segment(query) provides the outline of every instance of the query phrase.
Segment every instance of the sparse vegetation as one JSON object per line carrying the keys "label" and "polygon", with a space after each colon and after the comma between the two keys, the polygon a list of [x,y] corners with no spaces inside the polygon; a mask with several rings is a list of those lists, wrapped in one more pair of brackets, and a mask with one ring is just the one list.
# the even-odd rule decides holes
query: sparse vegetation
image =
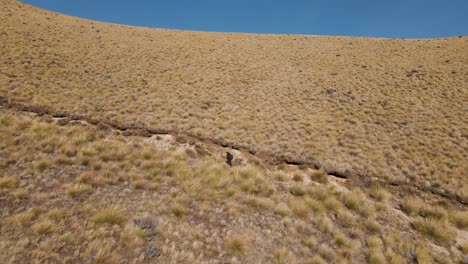
{"label": "sparse vegetation", "polygon": [[251,244],[250,240],[245,237],[245,236],[239,234],[235,234],[226,238],[225,243],[226,247],[231,254],[236,255],[245,255],[250,248]]}
{"label": "sparse vegetation", "polygon": [[316,171],[310,175],[311,180],[321,183],[326,183],[328,182],[327,175],[321,171]]}
{"label": "sparse vegetation", "polygon": [[292,194],[295,196],[301,196],[305,195],[306,191],[304,187],[305,186],[303,186],[299,184],[295,184],[295,185],[291,187],[290,192]]}
{"label": "sparse vegetation", "polygon": [[34,230],[40,235],[46,235],[51,233],[54,231],[54,227],[53,223],[49,220],[42,220],[42,221],[35,224],[34,226]]}
{"label": "sparse vegetation", "polygon": [[[268,36],[159,30],[120,26],[79,19],[48,12],[11,0],[0,2],[0,37],[2,41],[0,71],[0,263],[140,263],[366,263],[461,263],[468,250],[466,239],[467,219],[467,184],[464,142],[467,123],[463,97],[466,39],[402,40],[304,36]],[[227,150],[234,153],[233,167],[227,166],[224,155]],[[445,49],[431,50],[434,44],[443,45]],[[440,63],[440,59],[448,56],[451,63]],[[307,161],[300,166],[295,161]]]}
{"label": "sparse vegetation", "polygon": [[91,190],[93,188],[89,185],[80,183],[81,184],[74,184],[67,187],[67,194],[72,198],[79,198],[79,196]]}
{"label": "sparse vegetation", "polygon": [[16,187],[18,183],[18,180],[15,178],[17,177],[9,176],[3,176],[5,177],[0,177],[0,189],[10,189]]}
{"label": "sparse vegetation", "polygon": [[420,219],[412,222],[413,227],[425,235],[434,239],[441,243],[450,243],[455,237],[455,231],[443,221],[435,219]]}
{"label": "sparse vegetation", "polygon": [[187,213],[187,211],[185,207],[183,205],[179,204],[175,204],[170,208],[170,212],[177,217],[181,217]]}
{"label": "sparse vegetation", "polygon": [[129,219],[126,213],[122,210],[116,207],[109,207],[105,209],[96,214],[92,217],[91,216],[91,221],[96,224],[122,225],[125,224],[128,220]]}

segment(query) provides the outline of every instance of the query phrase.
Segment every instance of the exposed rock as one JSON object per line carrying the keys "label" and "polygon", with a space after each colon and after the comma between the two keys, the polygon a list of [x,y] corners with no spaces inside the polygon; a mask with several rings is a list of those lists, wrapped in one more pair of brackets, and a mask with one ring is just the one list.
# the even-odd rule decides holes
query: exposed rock
{"label": "exposed rock", "polygon": [[331,95],[335,92],[337,91],[333,89],[326,89],[325,92],[327,95]]}
{"label": "exposed rock", "polygon": [[144,254],[145,258],[151,258],[158,257],[161,253],[159,249],[152,245],[147,245],[144,250]]}
{"label": "exposed rock", "polygon": [[256,155],[257,151],[254,147],[250,147],[249,149],[249,153],[253,155]]}
{"label": "exposed rock", "polygon": [[154,227],[155,227],[153,222],[152,219],[148,218],[138,218],[133,220],[134,224],[138,226],[143,229],[154,229]]}

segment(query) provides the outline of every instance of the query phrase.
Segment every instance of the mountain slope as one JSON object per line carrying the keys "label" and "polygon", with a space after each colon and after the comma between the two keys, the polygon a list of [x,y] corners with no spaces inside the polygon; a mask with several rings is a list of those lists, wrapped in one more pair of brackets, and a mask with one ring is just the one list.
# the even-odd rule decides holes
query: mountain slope
{"label": "mountain slope", "polygon": [[[468,251],[467,219],[468,187],[468,37],[423,40],[195,32],[134,27],[91,21],[46,11],[12,0],[0,0],[0,262],[79,262],[114,263],[142,262],[259,263],[364,263],[462,262]],[[234,167],[226,166],[224,156],[226,151],[235,153]]]}
{"label": "mountain slope", "polygon": [[467,82],[468,38],[413,40],[305,36],[297,35],[264,35],[192,32],[131,27],[90,21],[61,15],[11,1],[2,1],[1,16],[2,58],[0,62],[0,94],[12,100],[38,105],[52,106],[56,109],[111,120],[121,124],[138,124],[142,126],[180,131],[208,138],[213,138],[292,158],[312,158],[335,170],[347,170],[394,179],[427,180],[466,198],[467,146]]}

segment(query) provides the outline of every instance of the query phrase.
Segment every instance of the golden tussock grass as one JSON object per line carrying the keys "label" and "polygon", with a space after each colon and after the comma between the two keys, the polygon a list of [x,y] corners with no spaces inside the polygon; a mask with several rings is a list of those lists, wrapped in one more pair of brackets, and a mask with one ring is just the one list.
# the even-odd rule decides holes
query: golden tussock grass
{"label": "golden tussock grass", "polygon": [[37,234],[41,235],[45,235],[50,234],[53,232],[54,232],[54,223],[51,221],[46,219],[39,222],[34,225],[33,228]]}
{"label": "golden tussock grass", "polygon": [[27,199],[29,196],[29,191],[26,189],[20,189],[16,191],[15,192],[14,194],[16,198],[21,199]]}
{"label": "golden tussock grass", "polygon": [[17,178],[12,176],[2,176],[4,177],[0,177],[0,189],[9,189],[14,188],[17,186],[18,182]]}
{"label": "golden tussock grass", "polygon": [[412,226],[423,234],[431,238],[432,238],[441,243],[449,243],[453,241],[456,235],[456,233],[454,229],[448,225],[445,221],[430,218],[428,219],[419,219],[412,222]]}
{"label": "golden tussock grass", "polygon": [[468,212],[466,211],[456,211],[454,212],[450,212],[450,216],[449,217],[451,222],[461,229],[468,229]]}
{"label": "golden tussock grass", "polygon": [[80,183],[81,184],[74,184],[67,187],[67,194],[72,198],[78,198],[83,194],[88,192],[93,188],[89,185]]}
{"label": "golden tussock grass", "polygon": [[[465,130],[468,122],[464,114],[467,37],[431,39],[383,39],[293,35],[265,35],[197,32],[130,27],[79,19],[42,10],[17,2],[4,0],[1,8],[2,56],[0,62],[0,95],[25,104],[48,106],[58,111],[87,116],[97,120],[104,119],[121,126],[133,125],[173,131],[240,144],[257,151],[293,158],[312,158],[318,160],[326,172],[336,172],[347,175],[360,174],[398,180],[410,179],[419,185],[430,184],[462,199],[467,198],[464,155]],[[46,138],[52,129],[45,126],[34,126],[35,139]],[[117,149],[113,152],[100,153],[103,161],[115,161],[124,157]],[[87,139],[88,135],[71,139],[78,146]],[[184,136],[178,135],[179,141],[186,142]],[[313,178],[320,181],[327,178]]]}
{"label": "golden tussock grass", "polygon": [[[0,262],[131,263],[135,262],[188,263],[238,262],[243,263],[396,263],[462,261],[467,249],[464,233],[467,227],[466,206],[458,201],[468,198],[464,141],[467,121],[463,109],[467,37],[427,40],[410,40],[210,33],[138,28],[89,21],[45,11],[11,0],[2,0],[0,4],[0,37],[3,45],[0,54],[0,197],[2,216],[0,224]],[[217,143],[225,141],[241,146],[232,168],[225,164],[225,148]],[[315,167],[280,164],[285,159],[312,159]],[[169,130],[169,134],[149,136],[145,128]],[[66,118],[54,118],[46,110],[66,113]],[[19,110],[16,101],[38,114]],[[406,241],[419,241],[416,246]]]}
{"label": "golden tussock grass", "polygon": [[[0,194],[8,201],[7,210],[14,210],[2,220],[0,240],[5,249],[30,250],[29,246],[20,245],[20,236],[30,239],[42,238],[37,246],[31,246],[38,255],[25,255],[20,257],[26,261],[44,256],[51,259],[58,255],[77,261],[93,260],[112,263],[159,256],[164,261],[176,258],[183,262],[193,262],[196,254],[209,253],[223,259],[237,258],[255,264],[260,259],[265,262],[346,262],[353,258],[374,262],[381,261],[383,255],[388,261],[406,259],[407,248],[400,245],[403,236],[407,240],[408,234],[391,226],[397,220],[386,211],[399,209],[401,204],[409,204],[412,219],[408,220],[423,238],[417,237],[425,248],[427,241],[434,241],[445,247],[453,241],[453,234],[448,240],[435,231],[433,226],[417,222],[424,218],[442,224],[442,229],[452,228],[455,232],[466,227],[464,211],[458,212],[445,203],[426,203],[414,196],[391,202],[389,191],[382,185],[378,189],[354,188],[350,191],[342,191],[333,181],[320,183],[294,179],[294,175],[307,175],[306,171],[288,172],[286,166],[278,170],[266,171],[253,165],[230,168],[209,153],[203,158],[191,156],[185,152],[162,151],[141,143],[140,139],[113,134],[90,137],[94,128],[66,125],[57,130],[51,124],[45,125],[41,118],[7,117],[2,114],[0,120],[9,124],[0,128],[3,150],[14,155],[18,153],[31,165],[28,169],[7,164],[4,174],[19,180],[13,189],[8,188]],[[55,159],[62,154],[73,162],[54,162],[42,172],[33,167],[38,161]],[[51,152],[47,148],[42,151],[24,151],[30,148],[39,149],[50,141],[48,137],[59,141],[54,148],[75,153],[69,156],[61,152]],[[31,129],[50,126],[47,137],[38,137]],[[154,238],[155,234],[172,243],[179,245],[179,249],[160,244]],[[29,127],[16,136],[11,132],[24,123],[30,123]],[[228,233],[228,224],[245,231],[242,235]],[[251,249],[254,237],[256,245],[266,254],[254,254]],[[126,154],[102,155],[107,151],[119,150]],[[274,174],[289,175],[282,181],[275,180]],[[14,140],[19,137],[29,145],[17,145]],[[79,160],[85,156],[90,160],[84,166]],[[10,250],[5,260],[18,255]],[[373,250],[357,249],[359,244],[367,246]],[[57,251],[56,245],[62,245],[66,252]],[[461,254],[463,247],[459,246],[453,254]],[[380,204],[387,205],[382,210],[374,210]],[[389,234],[398,234],[399,239],[389,238]],[[186,243],[187,240],[199,241],[194,244]],[[384,237],[384,247],[378,238]],[[81,140],[62,140],[70,137]],[[149,217],[149,223],[140,221]],[[382,248],[391,249],[389,254]],[[28,206],[31,202],[38,206]],[[68,196],[74,199],[61,199]],[[80,254],[66,253],[76,251]],[[214,259],[206,256],[207,261]],[[99,168],[92,164],[100,164]]]}
{"label": "golden tussock grass", "polygon": [[247,253],[250,249],[251,245],[252,245],[250,240],[245,236],[240,234],[233,234],[225,239],[225,245],[229,252],[234,255],[243,255]]}
{"label": "golden tussock grass", "polygon": [[98,224],[120,225],[122,225],[126,223],[129,219],[129,217],[126,212],[121,209],[117,207],[108,207],[99,212],[93,216],[90,219],[93,223]]}

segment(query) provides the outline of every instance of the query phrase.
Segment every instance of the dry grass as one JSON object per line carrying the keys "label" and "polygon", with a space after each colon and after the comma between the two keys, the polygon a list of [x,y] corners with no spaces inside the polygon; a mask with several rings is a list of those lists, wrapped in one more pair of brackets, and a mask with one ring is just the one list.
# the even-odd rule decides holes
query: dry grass
{"label": "dry grass", "polygon": [[235,234],[230,236],[225,239],[225,245],[227,249],[231,254],[236,255],[244,255],[249,251],[251,246],[251,242],[249,239],[242,235],[238,234]]}
{"label": "dry grass", "polygon": [[295,196],[302,196],[306,194],[306,190],[304,186],[301,184],[297,184],[293,185],[290,189],[290,193],[294,195]]}
{"label": "dry grass", "polygon": [[375,185],[368,189],[368,192],[369,196],[380,202],[384,202],[388,201],[389,198],[390,200],[391,194],[383,188],[380,187],[376,185]]}
{"label": "dry grass", "polygon": [[454,229],[448,226],[446,222],[435,219],[421,219],[412,222],[412,226],[423,234],[427,236],[436,240],[441,243],[451,243],[455,239],[456,233]]}
{"label": "dry grass", "polygon": [[187,213],[187,210],[183,205],[179,204],[175,204],[170,208],[170,212],[177,217],[181,217]]}
{"label": "dry grass", "polygon": [[[0,122],[9,124],[0,128],[2,152],[21,156],[30,166],[6,165],[4,174],[19,180],[13,188],[4,189],[0,194],[6,202],[6,217],[2,222],[0,239],[2,252],[9,252],[1,260],[19,257],[15,250],[26,252],[34,252],[51,259],[55,256],[66,256],[70,261],[81,262],[89,260],[127,262],[143,257],[168,263],[175,258],[180,262],[195,262],[195,256],[204,253],[203,261],[239,259],[248,263],[269,262],[286,263],[293,262],[349,262],[352,258],[364,261],[378,262],[384,256],[398,261],[407,251],[397,240],[386,239],[385,246],[391,253],[383,251],[382,242],[373,243],[372,239],[392,233],[409,240],[417,238],[393,226],[398,220],[386,210],[399,209],[400,203],[392,203],[384,186],[376,190],[354,188],[350,191],[341,191],[334,182],[301,180],[287,177],[282,181],[276,181],[274,175],[298,175],[304,173],[300,171],[291,172],[289,167],[267,171],[253,165],[230,168],[209,151],[203,158],[174,150],[159,150],[137,137],[123,137],[115,133],[105,133],[90,126],[66,125],[58,129],[44,117],[15,117],[1,111]],[[401,204],[409,204],[414,217],[424,217],[444,224],[443,229],[464,228],[464,214],[440,203],[429,204],[416,197],[401,200]],[[426,226],[418,224],[418,219],[410,219],[414,227],[426,236],[419,241],[435,241],[448,246],[454,237],[446,240]],[[38,161],[53,160],[62,155],[66,155],[70,162],[53,162],[42,172],[33,167]],[[19,246],[23,237],[27,239],[41,239],[38,245],[26,244]],[[19,256],[26,262],[42,257],[33,254]],[[366,243],[373,249],[357,250],[357,245]],[[54,138],[54,151],[42,147],[50,142]],[[228,227],[243,231],[243,235],[233,235]],[[264,253],[257,254],[252,251],[252,243]],[[20,145],[14,143],[19,139],[29,143]],[[38,136],[39,131],[47,131],[47,136]],[[383,204],[386,208],[375,211],[375,207]],[[464,247],[459,247],[453,254],[460,254]],[[19,127],[23,127],[21,133],[13,134]],[[84,157],[88,160],[86,166],[81,162]],[[137,219],[149,219],[146,224]],[[115,151],[120,154],[104,154]],[[154,240],[155,234],[162,239]]]}
{"label": "dry grass", "polygon": [[420,211],[423,206],[424,208],[424,203],[420,200],[417,198],[410,196],[405,198],[401,205],[402,210],[406,213],[410,215],[414,215],[419,214]]}
{"label": "dry grass", "polygon": [[2,176],[4,177],[0,177],[0,189],[9,189],[14,188],[17,186],[18,182],[19,181],[15,178],[17,177],[9,176]]}
{"label": "dry grass", "polygon": [[[467,38],[427,40],[405,40],[208,33],[137,28],[87,21],[37,9],[12,0],[2,0],[0,4],[0,37],[2,45],[0,60],[0,130],[0,263],[214,263],[364,263],[461,262],[468,249],[466,241],[466,205],[433,193],[445,191],[446,196],[456,195],[458,200],[468,198],[465,157],[466,119],[463,94]],[[4,107],[4,96],[29,107],[43,105],[57,112],[70,113],[68,118],[55,118],[45,112],[38,115]],[[123,127],[132,125],[178,132],[146,138],[144,129],[112,130],[108,124]],[[212,141],[238,143],[234,167],[225,164],[225,149]],[[284,158],[313,158],[320,169],[284,164],[276,166]],[[388,180],[396,185],[372,184]],[[73,121],[84,116],[89,122]],[[419,241],[416,246],[406,241]],[[338,179],[327,174],[348,178]]]}
{"label": "dry grass", "polygon": [[54,225],[52,221],[48,220],[43,220],[40,222],[36,223],[33,227],[36,232],[40,235],[44,235],[51,234],[53,231],[54,233]]}
{"label": "dry grass", "polygon": [[451,212],[450,215],[450,221],[455,224],[458,228],[463,229],[468,229],[468,212],[466,211],[458,211],[454,212]]}
{"label": "dry grass", "polygon": [[16,198],[17,197],[19,199],[27,199],[29,196],[29,191],[25,189],[21,189],[17,190],[14,194]]}
{"label": "dry grass", "polygon": [[103,210],[96,214],[90,219],[93,223],[98,224],[120,225],[122,225],[126,223],[129,219],[128,215],[124,211],[119,208],[115,207],[110,207]]}
{"label": "dry grass", "polygon": [[289,216],[291,214],[291,210],[288,206],[287,204],[283,203],[279,203],[275,208],[275,213],[279,215],[284,217],[285,216]]}
{"label": "dry grass", "polygon": [[327,175],[321,171],[319,171],[312,173],[310,176],[311,180],[321,183],[327,183],[328,181]]}
{"label": "dry grass", "polygon": [[[129,27],[78,19],[41,10],[9,0],[3,2],[0,15],[3,47],[0,63],[0,95],[28,104],[49,106],[56,110],[86,115],[96,119],[105,119],[121,125],[133,124],[178,131],[207,138],[215,138],[239,144],[255,150],[295,158],[313,158],[319,160],[326,170],[352,174],[356,171],[378,177],[399,180],[408,178],[421,186],[427,180],[436,187],[466,199],[467,178],[463,176],[468,169],[464,158],[467,125],[465,77],[468,37],[415,40],[289,35],[265,35],[193,32]],[[117,153],[102,156],[103,160],[122,158]],[[38,128],[37,137],[47,135]]]}
{"label": "dry grass", "polygon": [[79,183],[81,184],[74,184],[67,187],[67,194],[72,198],[78,198],[85,193],[89,192],[92,188],[90,185]]}

